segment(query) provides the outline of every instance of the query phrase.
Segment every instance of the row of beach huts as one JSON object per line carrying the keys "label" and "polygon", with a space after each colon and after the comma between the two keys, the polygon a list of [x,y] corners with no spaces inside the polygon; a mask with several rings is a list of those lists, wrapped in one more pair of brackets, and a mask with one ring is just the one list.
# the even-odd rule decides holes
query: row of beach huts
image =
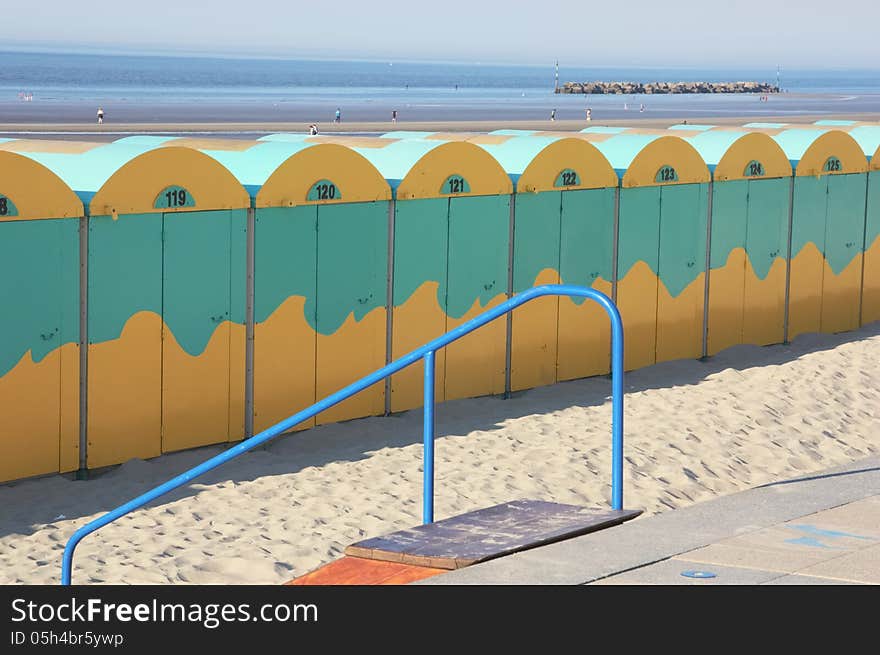
{"label": "row of beach huts", "polygon": [[[612,296],[623,314],[627,370],[675,359],[705,357],[737,344],[777,345],[809,332],[842,332],[880,319],[880,124],[823,120],[814,124],[676,125],[664,130],[592,126],[580,132],[498,130],[489,134],[397,132],[374,136],[275,134],[256,140],[134,136],[107,143],[0,138],[0,302],[0,481],[92,469],[204,445],[238,441],[279,421],[529,287],[550,282],[590,286]],[[603,310],[587,301],[553,297],[535,300],[437,353],[436,384],[438,400],[500,394],[609,372],[610,330]],[[395,412],[421,406],[422,364],[416,364],[299,427]]]}

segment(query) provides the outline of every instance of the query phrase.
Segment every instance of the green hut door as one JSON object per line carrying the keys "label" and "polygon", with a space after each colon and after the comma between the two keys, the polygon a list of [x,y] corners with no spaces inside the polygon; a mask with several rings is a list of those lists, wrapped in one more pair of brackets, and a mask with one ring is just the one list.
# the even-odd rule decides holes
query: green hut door
{"label": "green hut door", "polygon": [[232,393],[243,391],[243,379],[231,381],[231,370],[243,371],[243,349],[234,347],[233,330],[240,333],[244,319],[244,240],[245,212],[240,210],[167,213],[163,215],[163,354],[162,395],[163,453],[243,437],[243,423],[239,417],[244,398],[231,400]]}
{"label": "green hut door", "polygon": [[624,323],[625,369],[632,370],[655,364],[656,357],[658,276],[660,244],[660,187],[655,187],[622,188],[620,198],[619,225],[618,287],[617,302]]}
{"label": "green hut door", "polygon": [[880,319],[880,171],[873,171],[868,174],[868,198],[866,212],[866,221],[864,251],[863,291],[861,323],[863,325]]}
{"label": "green hut door", "polygon": [[761,345],[782,343],[784,338],[785,268],[788,233],[789,195],[790,178],[748,180],[748,212],[746,242],[746,252],[748,261],[746,265],[743,301],[742,343]]}
{"label": "green hut door", "polygon": [[687,358],[698,358],[702,353],[702,340],[704,293],[704,283],[708,184],[685,184],[661,187],[658,273],[656,362]]}
{"label": "green hut door", "polygon": [[826,265],[823,272],[821,326],[823,332],[833,333],[855,329],[859,326],[859,312],[861,291],[862,263],[864,243],[866,186],[867,178],[865,174],[827,175],[827,207],[824,256]]}
{"label": "green hut door", "polygon": [[161,454],[162,326],[162,215],[157,213],[110,216],[93,216],[89,218],[88,290],[88,467],[93,468],[121,462],[134,457],[149,458]]}

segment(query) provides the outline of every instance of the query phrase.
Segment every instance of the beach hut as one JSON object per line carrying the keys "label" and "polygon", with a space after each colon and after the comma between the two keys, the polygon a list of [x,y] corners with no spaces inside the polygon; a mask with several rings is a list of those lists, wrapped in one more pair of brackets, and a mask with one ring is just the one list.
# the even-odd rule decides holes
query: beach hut
{"label": "beach hut", "polygon": [[880,180],[876,171],[880,169],[880,160],[877,155],[880,150],[880,123],[875,123],[841,120],[824,120],[814,123],[818,126],[825,126],[847,132],[858,144],[869,161],[869,170],[867,177],[864,255],[862,281],[862,295],[860,321],[861,325],[880,319],[880,261],[878,257],[880,230]]}
{"label": "beach hut", "polygon": [[109,143],[78,154],[29,153],[61,176],[84,202],[88,216],[88,272],[87,317],[88,359],[87,404],[88,466],[92,468],[191,447],[240,439],[244,436],[245,324],[245,226],[249,195],[225,168],[199,151],[182,147],[158,147],[148,138]]}
{"label": "beach hut", "polygon": [[[256,197],[254,273],[255,302],[254,398],[255,430],[261,430],[386,364],[388,239],[391,190],[384,178],[365,157],[348,147],[336,143],[309,141],[299,150],[288,155],[261,184]],[[316,417],[318,423],[382,414],[385,410],[385,384],[379,383]],[[268,151],[264,144],[248,152],[251,156],[264,160]]]}
{"label": "beach hut", "polygon": [[739,344],[767,345],[784,341],[787,247],[792,168],[784,152],[768,135],[758,132],[748,133],[744,130],[708,130],[687,139],[706,162],[713,175],[711,205],[708,291],[706,309],[706,340],[704,354],[713,355],[728,347]]}
{"label": "beach hut", "polygon": [[0,482],[31,476],[75,470],[79,465],[80,406],[79,313],[80,291],[79,261],[80,251],[79,229],[84,210],[82,202],[60,178],[42,165],[14,151],[16,141],[6,140],[0,146],[0,277],[0,300],[6,320],[2,321],[0,345]]}
{"label": "beach hut", "polygon": [[878,139],[877,148],[871,157],[867,185],[866,217],[862,303],[861,318],[860,323],[863,325],[880,319],[880,139]]}
{"label": "beach hut", "polygon": [[626,349],[625,368],[633,369],[672,359],[701,357],[702,352],[709,170],[697,151],[681,137],[651,133],[643,134],[626,132],[594,143],[615,169],[621,181],[618,224],[618,241],[616,275],[616,300],[624,321]]}
{"label": "beach hut", "polygon": [[772,137],[782,148],[795,170],[791,227],[788,302],[787,340],[808,332],[840,332],[858,327],[861,298],[862,265],[865,235],[867,160],[858,143],[843,131],[819,127],[785,129]]}
{"label": "beach hut", "polygon": [[[511,180],[494,158],[475,144],[438,138],[390,139],[386,148],[352,146],[374,164],[389,183],[394,193],[392,291],[391,358],[399,357],[450,330],[508,297],[508,275]],[[498,319],[436,353],[436,392],[438,400],[502,393],[505,386],[506,331],[504,322]],[[389,410],[397,411],[422,405],[421,367],[413,366],[397,374],[391,380]]]}
{"label": "beach hut", "polygon": [[[135,137],[142,143],[195,148],[224,165],[250,194],[254,208],[250,226],[253,237],[248,272],[252,279],[252,309],[248,318],[253,337],[246,387],[248,433],[259,432],[384,365],[386,358],[387,254],[390,186],[366,159],[340,141],[372,146],[390,145],[391,141],[350,137],[314,137],[298,134],[277,134],[254,140]],[[302,429],[316,424],[384,413],[384,384],[378,384],[295,428]]]}
{"label": "beach hut", "polygon": [[[612,296],[615,204],[618,178],[608,161],[592,144],[577,138],[525,136],[494,144],[481,144],[505,169],[515,186],[513,215],[512,292],[516,294],[537,285],[564,283],[595,288]],[[604,310],[593,302],[565,297],[547,297],[529,302],[511,313],[510,390],[519,390],[608,372],[610,368],[610,328]]]}

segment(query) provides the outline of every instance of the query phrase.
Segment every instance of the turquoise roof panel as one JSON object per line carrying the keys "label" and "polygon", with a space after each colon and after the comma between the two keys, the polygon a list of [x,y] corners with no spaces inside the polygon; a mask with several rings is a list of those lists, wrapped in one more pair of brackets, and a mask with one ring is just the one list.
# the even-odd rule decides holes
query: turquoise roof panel
{"label": "turquoise roof panel", "polygon": [[354,146],[347,146],[363,156],[373,164],[390,185],[395,196],[397,188],[415,164],[427,153],[447,142],[439,140],[401,139],[391,142],[388,146],[381,148],[365,148]]}
{"label": "turquoise roof panel", "polygon": [[785,123],[759,122],[752,122],[743,125],[743,127],[750,128],[755,128],[778,129],[787,127],[791,124]]}
{"label": "turquoise roof panel", "polygon": [[435,131],[409,131],[401,130],[399,131],[393,131],[379,135],[379,138],[410,139],[424,139],[438,133]]}
{"label": "turquoise roof panel", "polygon": [[263,141],[296,142],[305,140],[311,136],[313,136],[306,133],[274,133],[259,138],[256,140]]}
{"label": "turquoise roof panel", "polygon": [[714,125],[695,125],[687,124],[683,123],[670,126],[666,129],[675,130],[704,131],[713,129],[719,126]]}
{"label": "turquoise roof panel", "polygon": [[301,140],[292,141],[266,141],[242,151],[200,149],[200,151],[216,160],[227,169],[247,191],[253,201],[263,185],[279,166],[291,156],[317,144]]}
{"label": "turquoise roof panel", "polygon": [[607,159],[621,180],[634,159],[648,144],[661,137],[661,135],[631,133],[633,134],[620,134],[603,141],[599,141],[592,143]]}
{"label": "turquoise roof panel", "polygon": [[876,126],[858,126],[849,131],[850,136],[854,138],[868,158],[870,160],[880,147],[880,125]]}
{"label": "turquoise roof panel", "polygon": [[777,134],[771,136],[781,147],[791,163],[793,168],[796,168],[798,163],[803,155],[818,137],[829,130],[819,127],[799,127],[785,130]]}
{"label": "turquoise roof panel", "polygon": [[586,133],[615,134],[620,134],[628,131],[632,129],[627,127],[595,126],[583,129],[579,132]]}
{"label": "turquoise roof panel", "polygon": [[170,138],[152,137],[156,141],[122,140],[102,145],[82,153],[69,153],[19,152],[47,167],[57,175],[77,194],[88,210],[91,199],[110,177],[123,166],[133,159],[159,146]]}
{"label": "turquoise roof panel", "polygon": [[813,125],[822,126],[849,126],[854,125],[857,121],[849,120],[837,120],[825,119],[823,120],[815,121]]}
{"label": "turquoise roof panel", "polygon": [[748,132],[720,131],[707,131],[697,135],[684,137],[684,140],[691,144],[696,149],[707,165],[710,171],[714,173],[715,168],[729,149],[731,145],[746,134]]}
{"label": "turquoise roof panel", "polygon": [[565,137],[553,136],[521,136],[511,138],[500,144],[492,144],[474,143],[485,150],[496,159],[511,179],[515,186],[517,181],[527,167],[542,150],[552,143]]}

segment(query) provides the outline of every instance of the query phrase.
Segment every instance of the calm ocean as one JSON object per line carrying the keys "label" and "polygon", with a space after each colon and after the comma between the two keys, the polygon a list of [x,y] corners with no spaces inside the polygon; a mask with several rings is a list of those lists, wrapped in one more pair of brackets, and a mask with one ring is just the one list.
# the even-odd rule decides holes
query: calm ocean
{"label": "calm ocean", "polygon": [[[642,103],[650,116],[749,116],[880,112],[880,72],[864,70],[783,70],[780,78],[784,93],[763,102],[753,95],[599,96],[555,95],[553,61],[544,67],[439,63],[286,60],[0,52],[0,122],[93,122],[96,108],[103,105],[108,122],[239,121],[331,121],[338,106],[344,121],[388,120],[392,109],[398,111],[399,120],[531,120],[547,118],[554,108],[558,119],[582,119],[586,106],[591,106],[594,120],[634,117]],[[665,81],[751,81],[776,82],[776,68],[728,70],[621,68],[570,68],[561,63],[558,82],[598,80]]]}

